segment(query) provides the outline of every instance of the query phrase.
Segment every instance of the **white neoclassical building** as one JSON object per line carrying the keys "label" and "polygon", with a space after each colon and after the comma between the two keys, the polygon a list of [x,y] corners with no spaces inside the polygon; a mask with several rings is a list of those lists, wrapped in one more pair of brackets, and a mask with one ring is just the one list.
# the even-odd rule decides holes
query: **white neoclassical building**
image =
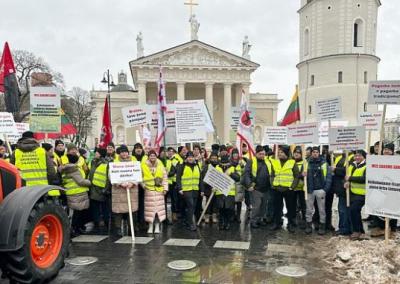
{"label": "white neoclassical building", "polygon": [[[176,100],[194,100],[201,99],[205,101],[216,128],[216,133],[221,143],[233,143],[235,139],[234,132],[230,129],[232,108],[240,106],[242,88],[248,96],[251,108],[255,109],[255,143],[261,143],[264,127],[276,125],[279,100],[277,94],[264,94],[258,93],[250,94],[251,75],[260,65],[249,60],[248,50],[243,56],[235,55],[198,40],[192,40],[183,44],[143,57],[143,46],[138,36],[138,54],[138,58],[129,62],[129,65],[136,91],[129,87],[126,83],[126,74],[120,73],[118,86],[111,91],[112,119],[113,130],[116,143],[124,143],[131,145],[138,141],[138,130],[133,128],[125,129],[121,114],[121,108],[130,105],[157,104],[157,83],[159,76],[159,66],[163,66],[163,74],[166,85],[167,102],[172,103]],[[91,142],[93,146],[101,128],[101,119],[106,91],[92,91],[92,98],[96,105],[96,114],[98,118],[93,130]],[[208,144],[215,143],[215,135],[209,135]],[[122,84],[123,88],[116,88]]]}
{"label": "white neoclassical building", "polygon": [[369,80],[376,80],[378,64],[380,60],[376,55],[377,19],[378,9],[381,4],[379,0],[301,0],[301,7],[298,12],[300,17],[300,62],[297,66],[299,73],[300,108],[302,121],[315,121],[315,101],[319,99],[341,97],[342,105],[343,120],[348,120],[350,125],[356,125],[360,112],[377,110],[376,106],[367,105],[368,87]]}

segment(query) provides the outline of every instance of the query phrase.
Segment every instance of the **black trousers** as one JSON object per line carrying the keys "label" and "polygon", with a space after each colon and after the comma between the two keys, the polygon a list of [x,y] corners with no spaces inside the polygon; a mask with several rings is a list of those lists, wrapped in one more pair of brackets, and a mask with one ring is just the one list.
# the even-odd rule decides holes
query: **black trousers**
{"label": "black trousers", "polygon": [[144,188],[140,185],[139,184],[138,195],[138,215],[137,213],[138,223],[141,224],[145,224],[144,207],[144,201],[145,195]]}
{"label": "black trousers", "polygon": [[185,220],[187,225],[191,226],[195,225],[194,222],[194,217],[195,207],[197,203],[198,195],[198,191],[183,191],[183,196],[185,207]]}
{"label": "black trousers", "polygon": [[332,226],[332,206],[334,198],[334,194],[332,190],[326,193],[325,202],[326,221],[326,227],[328,227]]}
{"label": "black trousers", "polygon": [[295,224],[296,214],[296,195],[295,191],[291,190],[283,191],[285,192],[280,192],[276,190],[273,190],[274,198],[273,197],[274,203],[274,215],[273,219],[275,224],[280,225],[281,223],[283,212],[283,198],[285,201],[286,206],[287,210],[287,214],[288,222],[290,224]]}
{"label": "black trousers", "polygon": [[298,191],[294,191],[295,195],[297,209],[296,207],[296,214],[299,210],[300,214],[300,219],[304,221],[306,220],[306,207],[305,196],[304,191],[300,190],[296,190]]}

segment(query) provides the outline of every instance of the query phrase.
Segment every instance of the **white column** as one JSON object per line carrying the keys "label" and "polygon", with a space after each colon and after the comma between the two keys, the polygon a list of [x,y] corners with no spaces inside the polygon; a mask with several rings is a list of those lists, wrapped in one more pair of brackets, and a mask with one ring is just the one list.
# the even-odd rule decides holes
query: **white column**
{"label": "white column", "polygon": [[146,88],[146,83],[148,82],[143,81],[139,81],[138,84],[138,103],[139,105],[143,105],[147,103]]}
{"label": "white column", "polygon": [[224,143],[230,142],[229,140],[231,116],[231,105],[232,107],[231,100],[231,89],[232,85],[228,83],[227,83],[225,84],[224,85],[224,104],[223,102],[224,108],[224,123],[223,132],[224,134],[223,139]]}
{"label": "white column", "polygon": [[[213,87],[214,83],[210,82],[206,82],[205,85],[205,99],[206,105],[208,109],[211,118],[213,121]],[[209,133],[207,137],[207,146],[211,146],[214,142],[214,133]],[[215,131],[217,131],[216,128]]]}
{"label": "white column", "polygon": [[272,110],[272,116],[273,122],[272,126],[277,126],[277,108],[274,107]]}
{"label": "white column", "polygon": [[185,83],[183,82],[176,82],[177,86],[177,98],[178,102],[180,100],[185,100]]}

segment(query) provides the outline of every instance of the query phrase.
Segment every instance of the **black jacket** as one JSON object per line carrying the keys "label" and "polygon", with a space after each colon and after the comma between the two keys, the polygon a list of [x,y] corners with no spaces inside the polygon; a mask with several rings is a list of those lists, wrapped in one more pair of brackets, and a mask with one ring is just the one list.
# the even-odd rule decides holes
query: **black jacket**
{"label": "black jacket", "polygon": [[346,195],[346,192],[344,187],[344,183],[345,183],[344,179],[346,175],[345,161],[345,157],[343,154],[340,160],[339,160],[333,173],[332,180],[332,184],[331,188],[334,193],[338,196],[342,196],[342,197]]}
{"label": "black jacket", "polygon": [[257,158],[257,173],[255,177],[252,174],[252,166],[253,160],[249,160],[246,164],[244,173],[243,178],[243,185],[247,188],[254,186],[254,189],[261,192],[265,192],[269,190],[271,190],[271,177],[272,173],[270,173],[268,169],[264,160],[258,160]]}

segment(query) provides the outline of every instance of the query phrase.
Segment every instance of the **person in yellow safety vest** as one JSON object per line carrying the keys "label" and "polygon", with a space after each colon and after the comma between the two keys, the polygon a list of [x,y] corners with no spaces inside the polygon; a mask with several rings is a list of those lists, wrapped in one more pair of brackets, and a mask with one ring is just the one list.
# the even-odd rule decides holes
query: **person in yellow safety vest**
{"label": "person in yellow safety vest", "polygon": [[296,204],[298,204],[300,211],[300,217],[299,228],[303,230],[306,228],[306,205],[304,189],[304,177],[302,176],[303,170],[304,165],[303,164],[302,150],[301,147],[297,147],[294,149],[293,156],[294,161],[295,159],[296,166],[299,172],[298,181],[297,185],[294,189],[296,198]]}
{"label": "person in yellow safety vest", "polygon": [[193,152],[189,151],[186,155],[186,159],[184,164],[178,166],[177,171],[176,186],[178,191],[183,197],[185,206],[185,210],[181,210],[185,213],[186,228],[192,231],[197,230],[194,218],[194,212],[197,200],[200,183],[200,178],[201,170],[197,164],[194,158]]}
{"label": "person in yellow safety vest", "polygon": [[[231,222],[234,216],[235,202],[235,196],[236,190],[235,186],[232,186],[226,196],[219,190],[216,190],[215,197],[216,195],[217,204],[219,211],[219,230],[230,230]],[[219,164],[216,168],[217,171],[224,173],[231,177],[235,182],[239,182],[240,178],[239,174],[235,172],[235,167],[230,164],[229,156],[227,155],[222,156]]]}
{"label": "person in yellow safety vest", "polygon": [[272,189],[271,184],[272,166],[270,161],[266,158],[264,149],[260,144],[256,148],[256,153],[253,159],[248,161],[245,167],[242,184],[250,191],[252,203],[252,207],[250,224],[253,229],[259,228],[260,225],[267,225],[266,222],[261,222],[267,211],[267,207],[272,205]]}
{"label": "person in yellow safety vest", "polygon": [[65,145],[63,141],[61,140],[55,140],[54,149],[54,162],[56,163],[57,167],[57,168],[62,164],[61,159],[65,154]]}
{"label": "person in yellow safety vest", "polygon": [[142,164],[143,185],[145,190],[145,220],[148,224],[148,235],[153,233],[158,234],[161,230],[161,224],[166,218],[166,213],[165,196],[168,191],[168,177],[167,172],[162,162],[157,157],[157,153],[153,150],[148,151],[148,160]]}
{"label": "person in yellow safety vest", "polygon": [[[138,204],[138,215],[137,213],[138,221],[139,225],[141,229],[144,229],[146,225],[144,211],[144,203],[145,193],[143,187],[139,183],[139,192],[138,199],[139,197]],[[148,156],[146,155],[144,150],[142,144],[138,143],[136,143],[132,151],[132,160],[141,162],[142,163],[146,162],[148,158]]]}
{"label": "person in yellow safety vest", "polygon": [[[61,185],[61,176],[57,173],[58,167],[56,160],[54,157],[54,151],[53,146],[49,143],[42,143],[42,148],[44,148],[45,149],[47,154],[51,159],[53,162],[54,169],[57,174],[56,176],[57,176],[57,180],[54,180],[53,184],[56,185]],[[54,195],[58,196],[59,191],[52,191],[51,190],[50,195]]]}
{"label": "person in yellow safety vest", "polygon": [[[184,146],[179,146],[178,149],[178,153],[175,153],[172,159],[172,163],[175,168],[177,169],[179,165],[183,165],[186,158],[186,153],[187,155],[188,149]],[[182,196],[179,192],[176,187],[176,174],[174,178],[173,177],[173,181],[175,184],[174,189],[176,193],[176,203],[175,205],[176,213],[179,213],[181,218],[185,217],[184,216],[183,207],[184,209],[184,201]]]}
{"label": "person in yellow safety vest", "polygon": [[365,233],[362,222],[361,216],[361,212],[362,208],[365,204],[366,184],[366,152],[363,150],[357,150],[354,156],[354,163],[350,166],[348,170],[348,174],[345,178],[345,185],[344,185],[346,189],[350,187],[350,210],[352,230],[353,234],[349,237],[353,240],[358,240],[362,237],[360,236]]}
{"label": "person in yellow safety vest", "polygon": [[112,162],[119,156],[116,153],[115,148],[115,144],[113,142],[109,142],[106,148],[106,153],[107,151],[106,158],[107,162]]}
{"label": "person in yellow safety vest", "polygon": [[[242,204],[245,198],[245,192],[244,188],[239,179],[239,181],[235,183],[236,192],[235,197],[235,212],[234,221],[240,224],[241,222],[241,216]],[[237,149],[233,149],[231,153],[231,161],[230,159],[231,164],[235,169],[235,171],[239,176],[241,178],[243,174],[246,163],[244,159],[240,159],[239,152]]]}
{"label": "person in yellow safety vest", "polygon": [[[162,163],[166,170],[168,179],[168,191],[166,195],[165,196],[165,206],[166,218],[165,223],[169,225],[173,224],[172,223],[170,219],[169,217],[168,219],[168,213],[167,206],[168,196],[170,196],[172,204],[172,198],[170,190],[172,183],[172,179],[175,175],[176,174],[176,170],[174,166],[173,167],[172,162],[167,156],[167,152],[165,147],[160,147],[159,154],[159,159]],[[172,208],[171,211],[173,213]]]}
{"label": "person in yellow safety vest", "polygon": [[92,184],[90,188],[89,194],[90,198],[90,210],[93,222],[94,222],[94,231],[107,231],[109,225],[110,219],[110,211],[111,213],[110,203],[111,185],[108,176],[108,162],[106,157],[107,153],[106,149],[97,147],[95,151],[94,157],[90,165],[90,169],[88,177]]}
{"label": "person in yellow safety vest", "polygon": [[60,167],[60,171],[62,175],[62,182],[63,186],[66,190],[67,202],[69,208],[73,210],[73,215],[71,225],[72,231],[72,235],[78,235],[84,232],[85,228],[84,225],[85,221],[84,217],[89,214],[88,210],[89,206],[89,198],[88,193],[91,182],[87,179],[85,179],[86,174],[83,169],[79,165],[79,157],[77,153],[70,153],[66,155],[69,163],[64,163]]}
{"label": "person in yellow safety vest", "polygon": [[29,131],[23,133],[22,138],[18,139],[16,150],[12,154],[9,161],[16,166],[20,172],[22,178],[25,182],[26,186],[47,185],[51,184],[52,185],[56,184],[58,179],[54,168],[52,159],[33,137],[34,137],[33,132]]}
{"label": "person in yellow safety vest", "polygon": [[[199,144],[194,144],[193,147],[193,152],[195,159],[195,160],[201,170],[204,166],[204,161],[202,156],[201,153],[201,148]],[[195,218],[198,219],[200,218],[202,212],[202,208],[203,198],[204,197],[200,196],[200,191],[198,191],[199,196],[198,194],[197,202],[195,208]]]}
{"label": "person in yellow safety vest", "polygon": [[298,181],[299,171],[295,161],[290,158],[290,147],[286,145],[280,145],[278,152],[278,159],[274,159],[272,163],[273,168],[272,175],[272,179],[274,207],[274,222],[271,229],[276,230],[280,229],[282,225],[283,205],[283,199],[285,199],[288,223],[287,228],[290,233],[294,233],[296,225],[296,197],[294,189],[297,187]]}
{"label": "person in yellow safety vest", "polygon": [[[211,194],[213,190],[212,187],[208,184],[204,182],[204,178],[210,166],[215,168],[219,165],[219,161],[218,152],[214,151],[210,153],[210,155],[208,160],[204,166],[201,170],[201,176],[200,180],[201,180],[200,186],[201,196],[205,196],[206,198],[206,202],[208,202],[210,198]],[[217,203],[215,198],[212,198],[204,216],[204,220],[206,224],[212,223],[216,224],[218,221],[217,215],[218,211]]]}
{"label": "person in yellow safety vest", "polygon": [[[76,155],[78,156],[78,161],[77,163],[78,167],[84,171],[85,175],[87,174],[89,170],[84,158],[85,157],[83,157],[79,155],[79,151],[77,147],[74,143],[70,143],[67,145],[67,149],[66,154],[64,154],[61,158],[61,165],[64,165],[69,163],[68,159],[67,154]],[[60,172],[60,168],[59,166],[59,170]]]}
{"label": "person in yellow safety vest", "polygon": [[247,162],[249,159],[250,161],[251,156],[248,149],[248,145],[245,143],[243,143],[242,146],[242,158]]}
{"label": "person in yellow safety vest", "polygon": [[169,188],[168,193],[170,197],[171,205],[172,218],[172,222],[177,222],[178,218],[177,214],[179,213],[178,194],[177,190],[176,189],[176,166],[178,163],[174,156],[176,154],[176,150],[172,147],[169,147],[167,153],[167,157],[170,162],[171,162],[171,166],[173,169],[173,174],[170,176],[169,174]]}

